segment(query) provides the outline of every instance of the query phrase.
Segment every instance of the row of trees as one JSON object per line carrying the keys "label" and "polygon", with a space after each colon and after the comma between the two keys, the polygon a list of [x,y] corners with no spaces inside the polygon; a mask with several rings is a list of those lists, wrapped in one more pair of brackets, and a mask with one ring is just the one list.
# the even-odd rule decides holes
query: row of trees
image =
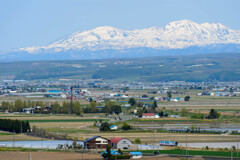
{"label": "row of trees", "polygon": [[[23,101],[19,99],[14,102],[2,101],[1,106],[1,110],[4,112],[8,110],[10,112],[22,112],[24,108],[30,108],[41,107],[34,110],[34,113],[43,113],[48,112],[46,113],[61,114],[69,114],[70,108],[70,102],[66,102],[65,100],[62,104],[59,104],[57,101],[53,103],[46,102],[40,101]],[[74,101],[73,104],[73,113],[77,115],[80,115],[82,112],[83,114],[83,108],[79,102],[80,101]],[[45,107],[50,107],[51,109],[52,110],[44,111]]]}
{"label": "row of trees", "polygon": [[[52,109],[51,113],[52,112],[54,114],[69,114],[71,106],[70,102],[66,102],[65,100],[62,104],[59,104],[57,101],[55,102],[51,105]],[[74,101],[72,105],[73,109],[73,113],[77,115],[81,115],[83,112],[83,108],[80,103],[79,101]]]}
{"label": "row of trees", "polygon": [[0,119],[0,130],[12,132],[19,133],[23,133],[30,132],[30,126],[28,121],[13,120],[9,119]]}
{"label": "row of trees", "polygon": [[8,111],[13,112],[23,112],[21,111],[25,108],[32,108],[38,106],[43,107],[47,105],[44,102],[40,101],[23,101],[19,99],[14,102],[2,101],[1,106],[1,110],[4,112],[8,110]]}
{"label": "row of trees", "polygon": [[[32,108],[39,107],[33,111],[35,112],[33,113],[44,113],[63,114],[69,114],[71,106],[70,102],[63,101],[65,102],[60,103],[56,101],[53,103],[46,102],[40,101],[23,101],[19,99],[14,102],[2,101],[1,105],[0,106],[2,111],[4,112],[8,110],[10,112],[22,112],[24,108]],[[93,101],[91,101],[89,105],[82,106],[79,101],[74,101],[72,105],[73,109],[73,113],[77,115],[81,115],[83,113],[106,113],[111,114],[113,113],[118,114],[122,112],[121,107],[121,106],[115,104],[114,102],[110,101],[106,102],[104,108],[100,109],[97,108],[97,103]],[[45,106],[46,107],[52,108],[50,110],[46,111],[44,111]]]}

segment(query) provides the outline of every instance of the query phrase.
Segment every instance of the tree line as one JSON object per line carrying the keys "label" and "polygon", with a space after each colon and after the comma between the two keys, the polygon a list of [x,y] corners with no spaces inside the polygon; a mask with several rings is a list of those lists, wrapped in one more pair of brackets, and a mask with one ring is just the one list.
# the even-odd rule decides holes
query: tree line
{"label": "tree line", "polygon": [[[102,108],[97,108],[98,104],[94,101],[91,101],[90,104],[82,105],[81,105],[79,101],[73,101],[72,106],[70,102],[65,101],[61,103],[57,101],[53,102],[55,103],[50,102],[36,101],[24,101],[19,99],[14,102],[2,101],[1,106],[0,104],[0,109],[4,112],[8,111],[9,112],[23,112],[24,109],[29,108],[33,108],[33,112],[36,113],[44,113],[63,114],[69,114],[72,107],[73,111],[73,113],[77,115],[81,115],[83,113],[104,113],[111,114],[113,113],[118,114],[122,112],[121,108],[122,107],[118,105],[111,101],[107,101],[104,107]],[[49,109],[45,109],[46,106]]]}
{"label": "tree line", "polygon": [[12,132],[19,133],[23,133],[30,132],[30,126],[28,121],[13,120],[9,119],[0,119],[0,130]]}

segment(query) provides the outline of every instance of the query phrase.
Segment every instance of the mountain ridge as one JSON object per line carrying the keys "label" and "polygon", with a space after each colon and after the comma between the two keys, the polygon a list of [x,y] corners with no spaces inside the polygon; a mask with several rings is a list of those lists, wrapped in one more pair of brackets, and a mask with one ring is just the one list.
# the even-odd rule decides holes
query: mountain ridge
{"label": "mountain ridge", "polygon": [[[220,23],[203,23],[199,24],[187,19],[171,22],[163,27],[152,27],[143,29],[125,30],[120,29],[109,26],[97,27],[91,30],[80,32],[76,32],[66,37],[45,46],[37,46],[22,48],[15,50],[11,53],[13,55],[4,54],[0,55],[1,58],[6,59],[10,56],[15,57],[17,59],[25,56],[26,59],[31,59],[34,55],[36,60],[38,55],[41,57],[55,55],[57,60],[58,56],[68,57],[81,59],[85,57],[102,58],[110,58],[112,57],[119,58],[119,53],[123,57],[142,57],[136,54],[146,54],[154,57],[157,51],[159,56],[164,52],[173,52],[177,49],[177,52],[185,52],[190,55],[189,47],[192,53],[202,51],[202,53],[208,53],[223,52],[240,52],[240,30],[233,30],[228,27],[223,25]],[[132,54],[132,50],[137,50],[137,52]],[[190,48],[197,48],[194,51]],[[100,56],[104,54],[104,57]]]}

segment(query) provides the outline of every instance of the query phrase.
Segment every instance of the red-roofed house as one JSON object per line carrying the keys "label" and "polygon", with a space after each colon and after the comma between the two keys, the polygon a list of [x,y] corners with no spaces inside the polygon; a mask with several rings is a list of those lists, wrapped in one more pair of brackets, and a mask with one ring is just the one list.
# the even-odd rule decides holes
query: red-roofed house
{"label": "red-roofed house", "polygon": [[155,118],[155,115],[157,114],[153,113],[143,113],[142,116],[142,118]]}
{"label": "red-roofed house", "polygon": [[111,147],[115,149],[130,149],[130,147],[132,144],[130,140],[125,138],[115,137],[111,139],[110,142]]}

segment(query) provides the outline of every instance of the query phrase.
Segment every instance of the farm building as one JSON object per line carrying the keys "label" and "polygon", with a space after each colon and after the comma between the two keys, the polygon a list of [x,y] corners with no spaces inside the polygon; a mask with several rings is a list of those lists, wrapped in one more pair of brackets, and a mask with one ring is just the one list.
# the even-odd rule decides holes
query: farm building
{"label": "farm building", "polygon": [[130,140],[125,138],[115,137],[111,139],[110,142],[111,147],[115,149],[130,149],[130,147],[132,144]]}
{"label": "farm building", "polygon": [[129,152],[130,155],[132,159],[135,159],[142,158],[142,153],[140,152]]}
{"label": "farm building", "polygon": [[106,149],[109,144],[109,140],[100,136],[95,136],[91,138],[89,138],[83,141],[84,143],[84,148],[87,149]]}
{"label": "farm building", "polygon": [[159,144],[161,146],[178,146],[178,142],[172,141],[160,141]]}
{"label": "farm building", "polygon": [[119,128],[115,125],[113,125],[109,127],[111,128],[109,129],[113,130],[117,130]]}
{"label": "farm building", "polygon": [[154,113],[143,113],[142,116],[142,118],[159,118],[159,115]]}

